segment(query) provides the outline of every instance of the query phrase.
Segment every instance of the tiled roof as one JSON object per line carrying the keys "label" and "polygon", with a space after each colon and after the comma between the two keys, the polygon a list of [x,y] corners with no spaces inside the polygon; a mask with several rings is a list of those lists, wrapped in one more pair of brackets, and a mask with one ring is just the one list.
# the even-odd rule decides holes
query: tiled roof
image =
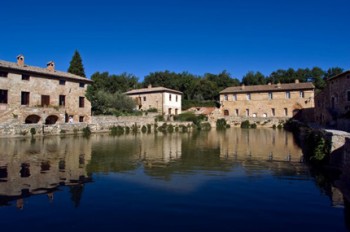
{"label": "tiled roof", "polygon": [[186,111],[193,112],[199,114],[209,115],[210,114],[216,109],[218,108],[215,107],[192,107],[190,108]]}
{"label": "tiled roof", "polygon": [[311,90],[315,88],[313,84],[310,82],[307,82],[303,83],[297,83],[281,84],[261,85],[241,86],[229,87],[220,92],[220,94],[231,93],[236,93],[257,92],[272,92],[279,91],[300,90]]}
{"label": "tiled roof", "polygon": [[170,89],[163,87],[147,87],[149,88],[144,88],[131,90],[125,93],[128,95],[138,94],[147,93],[151,93],[168,92],[178,94],[182,94],[182,92],[176,90]]}
{"label": "tiled roof", "polygon": [[28,73],[36,74],[38,75],[59,77],[67,79],[76,80],[82,81],[90,83],[92,82],[92,80],[73,74],[67,72],[57,71],[50,71],[46,68],[25,65],[23,66],[18,65],[17,63],[0,60],[0,67],[1,69],[10,70]]}
{"label": "tiled roof", "polygon": [[329,78],[327,81],[335,79],[346,75],[347,74],[349,74],[350,76],[350,70],[344,72]]}

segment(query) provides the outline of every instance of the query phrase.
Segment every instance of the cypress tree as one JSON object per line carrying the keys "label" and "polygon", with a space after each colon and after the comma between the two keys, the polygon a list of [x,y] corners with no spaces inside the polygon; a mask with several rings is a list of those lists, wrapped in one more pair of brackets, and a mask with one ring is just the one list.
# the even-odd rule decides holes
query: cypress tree
{"label": "cypress tree", "polygon": [[84,68],[83,66],[81,57],[78,51],[76,50],[73,56],[71,62],[70,60],[70,65],[68,69],[68,72],[79,76],[86,77],[85,74]]}

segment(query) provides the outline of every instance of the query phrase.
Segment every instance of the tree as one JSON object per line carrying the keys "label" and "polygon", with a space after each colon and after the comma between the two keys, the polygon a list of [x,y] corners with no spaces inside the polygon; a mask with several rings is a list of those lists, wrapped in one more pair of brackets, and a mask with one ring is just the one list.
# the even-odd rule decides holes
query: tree
{"label": "tree", "polygon": [[243,84],[248,85],[262,85],[266,83],[266,81],[265,77],[262,73],[258,72],[255,73],[255,72],[250,71],[243,77],[242,82]]}
{"label": "tree", "polygon": [[70,65],[68,69],[68,72],[79,76],[86,77],[85,74],[84,68],[83,66],[81,57],[78,51],[76,50],[73,56],[71,62],[70,60]]}
{"label": "tree", "polygon": [[139,85],[137,77],[131,74],[123,73],[119,75],[111,75],[107,72],[100,73],[96,72],[91,76],[92,84],[88,86],[86,94],[87,98],[91,103],[92,110],[94,114],[115,114],[119,112],[127,112],[131,111],[134,107],[134,102],[131,102],[127,96],[124,97],[123,93],[131,89],[137,88]]}
{"label": "tree", "polygon": [[324,79],[328,79],[339,74],[343,72],[343,69],[339,67],[331,67],[333,68],[329,68],[325,74]]}

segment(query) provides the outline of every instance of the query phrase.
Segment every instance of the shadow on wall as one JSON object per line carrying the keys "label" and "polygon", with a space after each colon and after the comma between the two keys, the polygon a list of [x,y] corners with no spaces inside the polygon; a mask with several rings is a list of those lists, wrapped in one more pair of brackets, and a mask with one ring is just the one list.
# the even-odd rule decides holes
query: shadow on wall
{"label": "shadow on wall", "polygon": [[297,109],[293,111],[293,116],[292,118],[299,121],[304,122],[314,122],[314,108],[308,108],[306,109]]}

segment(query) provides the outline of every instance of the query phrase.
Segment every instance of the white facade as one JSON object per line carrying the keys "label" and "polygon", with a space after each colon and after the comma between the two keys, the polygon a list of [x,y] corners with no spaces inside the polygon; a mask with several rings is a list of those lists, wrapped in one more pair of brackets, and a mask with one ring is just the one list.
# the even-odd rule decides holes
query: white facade
{"label": "white facade", "polygon": [[164,98],[163,109],[163,113],[166,115],[176,115],[181,114],[182,96],[181,94],[172,93],[166,92],[163,93]]}
{"label": "white facade", "polygon": [[174,90],[161,87],[151,87],[146,88],[133,90],[126,92],[126,95],[134,99],[137,104],[137,110],[148,110],[154,108],[158,109],[158,113],[168,116],[181,114],[182,110],[181,111],[182,101],[182,92]]}

